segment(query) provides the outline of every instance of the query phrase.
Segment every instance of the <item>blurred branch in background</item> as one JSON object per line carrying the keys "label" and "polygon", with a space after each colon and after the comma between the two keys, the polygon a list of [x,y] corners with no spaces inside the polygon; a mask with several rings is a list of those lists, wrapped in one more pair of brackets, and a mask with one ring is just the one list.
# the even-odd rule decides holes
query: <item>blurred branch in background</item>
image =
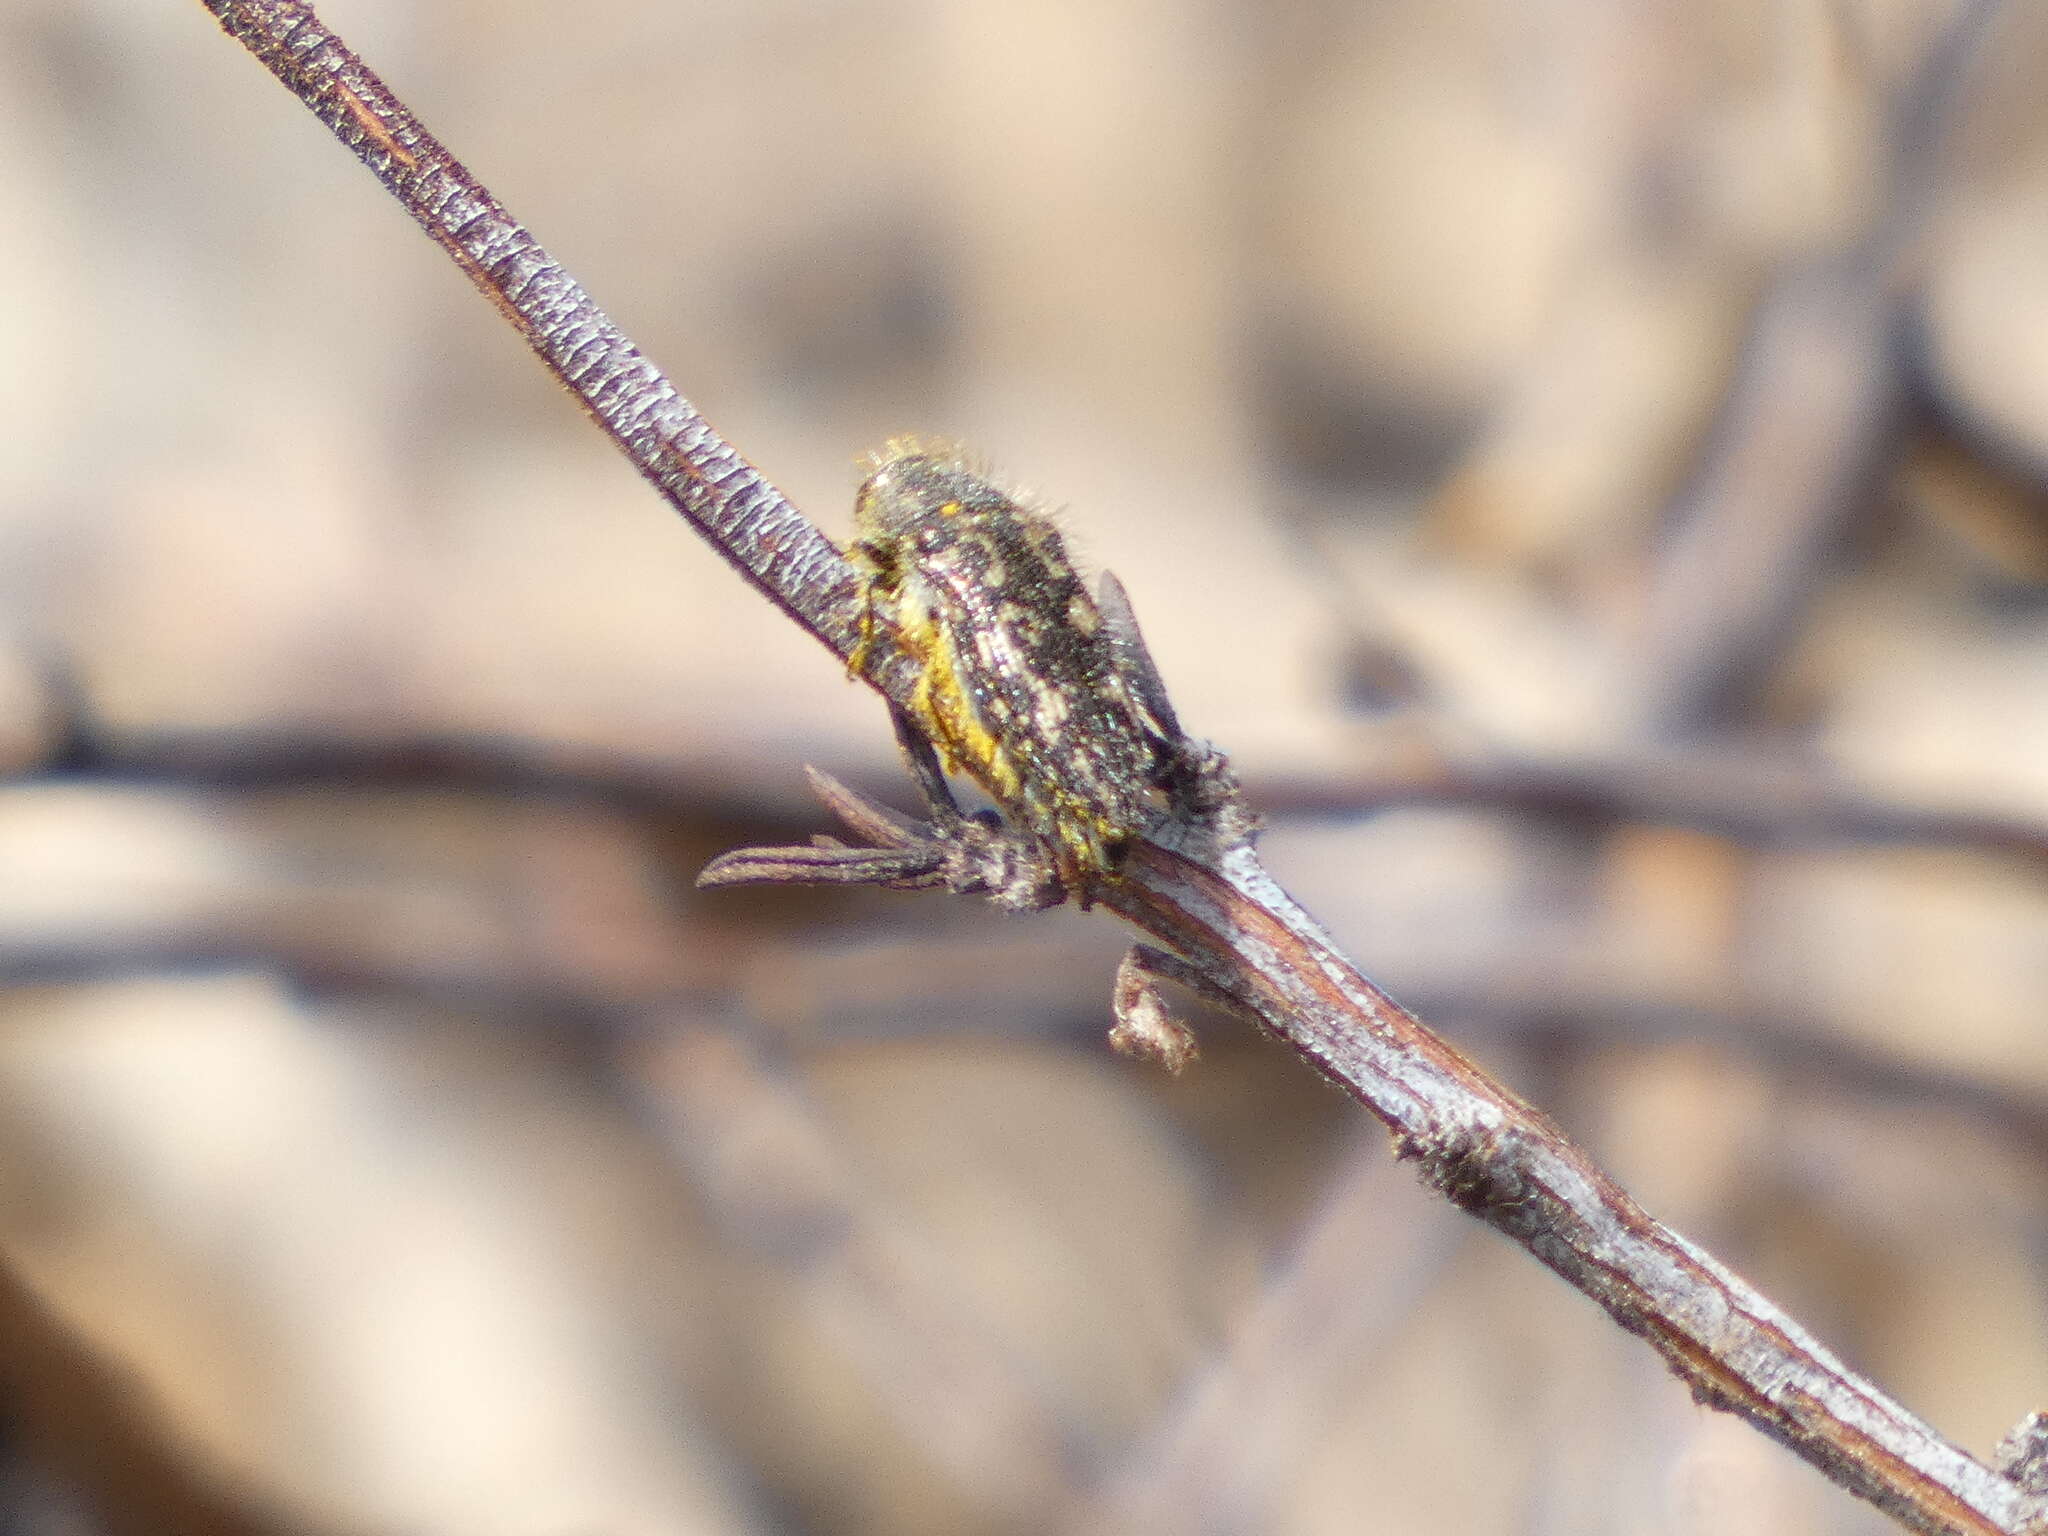
{"label": "blurred branch in background", "polygon": [[1929,220],[1940,212],[1940,171],[1986,39],[2004,8],[2000,0],[1968,0],[1956,5],[1885,111],[1880,111],[1879,185],[1868,229],[1773,281],[1761,302],[1736,375],[1648,587],[1640,688],[1650,717],[1668,732],[1684,735],[1731,706],[1731,692],[1753,683],[1812,600],[1817,575],[1856,509],[1857,492],[1897,440],[1906,391],[1897,340]]}
{"label": "blurred branch in background", "polygon": [[[514,1517],[633,1528],[998,1529],[1189,1508],[1197,1472],[1272,1529],[1869,1529],[1756,1437],[1727,1437],[1556,1287],[1345,1175],[1341,1105],[1224,1032],[1170,1089],[1100,1056],[1112,948],[1068,913],[1005,929],[969,914],[834,897],[708,907],[681,887],[710,850],[811,828],[792,767],[807,758],[890,784],[886,735],[814,653],[782,644],[595,462],[398,240],[379,245],[324,156],[169,19],[26,11],[14,111],[99,169],[63,185],[20,172],[23,357],[93,357],[37,341],[74,291],[119,369],[11,375],[0,742],[25,783],[0,811],[8,1166],[0,1244],[83,1360],[116,1360],[167,1460],[287,1527],[501,1528]],[[1231,745],[1275,823],[1267,857],[1394,988],[1503,1061],[1660,1211],[1701,1234],[1980,1452],[2038,1395],[2043,872],[2042,420],[2022,338],[2038,282],[2021,211],[2040,202],[2034,20],[2001,17],[1981,70],[1945,72],[1946,13],[1775,5],[1682,19],[1589,4],[1546,12],[1468,4],[1312,8],[1246,29],[1156,3],[1062,14],[993,4],[649,17],[632,40],[435,37],[427,14],[380,41],[564,229],[629,224],[641,238],[577,254],[673,341],[739,437],[806,480],[809,444],[841,443],[800,501],[843,500],[837,460],[909,423],[957,430],[1076,496],[1076,540],[1130,578],[1184,712]],[[1689,629],[1697,655],[1740,653],[1744,687],[1697,689],[1636,640],[1660,559],[1647,512],[1705,471],[1755,294],[1906,215],[1898,310],[1864,355],[1893,404],[1796,568],[1753,561],[1784,618]],[[1440,1278],[1330,1357],[1227,1385],[1288,1323],[1289,1275],[1258,1281],[1315,1190],[1342,1184],[1397,1242],[1449,1249]],[[767,1200],[769,1243],[710,1168],[764,1169],[762,1132],[663,1070],[713,1040],[795,1124],[835,1199]],[[896,1359],[1038,1423],[1009,1478],[889,1370]],[[1900,103],[1933,79],[1959,104],[1932,187],[1872,175]],[[20,1411],[26,1444],[121,1521],[80,1419]],[[1249,1437],[1214,1461],[1215,1400],[1303,1405],[1284,1471]],[[1345,670],[1376,648],[1419,687],[1404,710],[1347,717]],[[1771,499],[1810,482],[1804,432],[1748,460]],[[1680,686],[1713,705],[1682,741],[1643,699]],[[227,209],[207,159],[249,161],[261,198]],[[922,1284],[956,1319],[938,1335],[889,1321]],[[1767,427],[1798,406],[1750,371],[1738,395]],[[1250,512],[1263,505],[1316,541],[1312,572]],[[571,155],[607,112],[608,174]]]}

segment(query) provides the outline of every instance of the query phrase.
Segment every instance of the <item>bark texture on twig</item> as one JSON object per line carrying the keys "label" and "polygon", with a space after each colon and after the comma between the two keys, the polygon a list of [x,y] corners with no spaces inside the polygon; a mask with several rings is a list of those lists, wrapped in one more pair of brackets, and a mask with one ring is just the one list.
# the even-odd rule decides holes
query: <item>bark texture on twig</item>
{"label": "bark texture on twig", "polygon": [[1846,1367],[1765,1297],[1698,1247],[1656,1221],[1537,1110],[1491,1079],[1362,976],[1242,848],[1202,863],[1148,843],[1133,850],[1124,887],[1106,899],[1122,915],[1172,944],[1205,972],[1251,992],[1265,1027],[1390,1126],[1400,1156],[1416,1159],[1426,1180],[1453,1202],[1508,1235],[1654,1347],[1702,1403],[1739,1413],[1850,1489],[1915,1529],[1933,1532],[2021,1532],[2038,1528],[2048,1506],[1953,1445]]}
{"label": "bark texture on twig", "polygon": [[[1919,1531],[2016,1535],[2044,1527],[2043,1500],[1951,1444],[1844,1367],[1777,1308],[1695,1245],[1656,1222],[1537,1111],[1488,1077],[1380,992],[1262,872],[1232,806],[1214,804],[1136,845],[1096,897],[1177,951],[1215,991],[1247,1001],[1267,1028],[1382,1120],[1435,1189],[1521,1244],[1656,1349],[1702,1401],[1743,1415],[1841,1484]],[[304,5],[281,0],[207,0],[210,9],[365,162],[463,268],[660,491],[786,612],[844,658],[856,640],[852,574],[831,543],[722,440],[486,191],[469,176]],[[878,656],[869,680],[901,702],[909,677],[894,657]]]}
{"label": "bark texture on twig", "polygon": [[[709,424],[512,215],[318,18],[311,6],[291,0],[205,0],[209,10],[371,170],[429,236],[442,247],[634,465],[718,551],[785,613],[844,659],[854,654],[853,573],[835,546]],[[876,646],[867,671],[887,693],[902,676],[888,647]]]}

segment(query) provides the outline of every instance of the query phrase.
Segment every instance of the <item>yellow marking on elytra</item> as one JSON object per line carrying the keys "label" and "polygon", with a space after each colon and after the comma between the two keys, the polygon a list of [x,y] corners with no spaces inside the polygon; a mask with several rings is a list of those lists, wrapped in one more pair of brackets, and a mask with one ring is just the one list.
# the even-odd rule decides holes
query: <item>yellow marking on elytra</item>
{"label": "yellow marking on elytra", "polygon": [[1156,806],[1157,747],[1138,708],[1126,698],[1100,613],[1076,574],[1050,517],[995,486],[956,450],[901,437],[867,460],[868,474],[855,501],[855,537],[846,551],[861,579],[849,672],[864,672],[885,630],[912,670],[905,711],[932,746],[944,773],[974,777],[1010,818],[1038,839],[1067,881],[1085,894],[1088,880],[1111,873],[1123,845],[1141,833]]}
{"label": "yellow marking on elytra", "polygon": [[953,775],[980,769],[991,792],[999,797],[1014,797],[1021,789],[1020,777],[998,737],[985,726],[973,706],[944,630],[928,612],[918,616],[899,616],[897,643],[918,667],[910,707],[912,717],[925,725],[945,771]]}

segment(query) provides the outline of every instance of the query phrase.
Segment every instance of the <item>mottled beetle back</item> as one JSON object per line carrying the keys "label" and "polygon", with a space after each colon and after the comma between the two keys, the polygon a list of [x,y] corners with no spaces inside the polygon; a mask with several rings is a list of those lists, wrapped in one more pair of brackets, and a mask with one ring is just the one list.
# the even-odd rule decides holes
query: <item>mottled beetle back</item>
{"label": "mottled beetle back", "polygon": [[951,449],[899,438],[877,455],[856,499],[856,539],[849,553],[865,575],[865,630],[885,629],[915,666],[918,678],[910,712],[949,772],[968,774],[1045,847],[1069,884],[1111,870],[1125,843],[1150,825],[1161,809],[1157,790],[1173,745],[1173,729],[1147,705],[1097,604],[1074,569],[1053,520],[1013,499]]}

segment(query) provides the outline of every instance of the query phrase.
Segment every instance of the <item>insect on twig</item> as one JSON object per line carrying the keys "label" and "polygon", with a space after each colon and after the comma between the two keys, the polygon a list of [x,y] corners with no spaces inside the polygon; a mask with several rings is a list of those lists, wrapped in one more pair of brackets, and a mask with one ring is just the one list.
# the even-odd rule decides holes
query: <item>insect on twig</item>
{"label": "insect on twig", "polygon": [[[826,801],[868,848],[833,843],[731,854],[706,871],[714,883],[800,878],[984,891],[1010,907],[1044,906],[1069,894],[1112,910],[1167,948],[1133,952],[1117,984],[1125,1042],[1172,1061],[1182,1035],[1153,1004],[1151,977],[1171,974],[1254,1013],[1263,1027],[1386,1124],[1432,1186],[1518,1243],[1652,1346],[1701,1401],[1733,1411],[1913,1530],[1972,1536],[2016,1536],[2048,1529],[2048,1504],[2027,1452],[2004,1469],[1975,1460],[1845,1365],[1755,1288],[1649,1214],[1558,1127],[1383,993],[1262,869],[1223,757],[1178,731],[1113,581],[1091,595],[1032,536],[1052,532],[952,456],[903,446],[886,451],[865,492],[856,547],[840,551],[709,425],[512,216],[299,0],[204,0],[226,26],[351,148],[495,304],[631,461],[755,586],[888,698],[934,820],[917,825],[812,773]],[[980,782],[1004,814],[962,814],[944,786],[948,766]],[[961,520],[983,530],[971,541],[929,530]]]}
{"label": "insect on twig", "polygon": [[[1091,595],[1051,518],[997,485],[953,447],[902,437],[873,456],[855,503],[856,537],[848,553],[860,576],[856,644],[848,670],[861,672],[876,642],[885,636],[914,670],[908,703],[891,705],[892,719],[931,820],[921,829],[869,804],[835,781],[813,774],[822,797],[870,847],[851,847],[824,838],[807,847],[738,849],[709,864],[698,884],[837,883],[984,893],[1012,910],[1034,910],[1074,897],[1085,910],[1099,882],[1113,880],[1127,845],[1191,802],[1196,783],[1227,796],[1220,757],[1185,739],[1120,583],[1107,572]],[[1164,952],[1140,947],[1127,957],[1114,992],[1117,1048],[1157,1058],[1176,1072],[1193,1055],[1193,1039],[1160,1005],[1150,978],[1175,971]],[[963,813],[945,781],[948,773],[972,777],[1005,815]]]}

